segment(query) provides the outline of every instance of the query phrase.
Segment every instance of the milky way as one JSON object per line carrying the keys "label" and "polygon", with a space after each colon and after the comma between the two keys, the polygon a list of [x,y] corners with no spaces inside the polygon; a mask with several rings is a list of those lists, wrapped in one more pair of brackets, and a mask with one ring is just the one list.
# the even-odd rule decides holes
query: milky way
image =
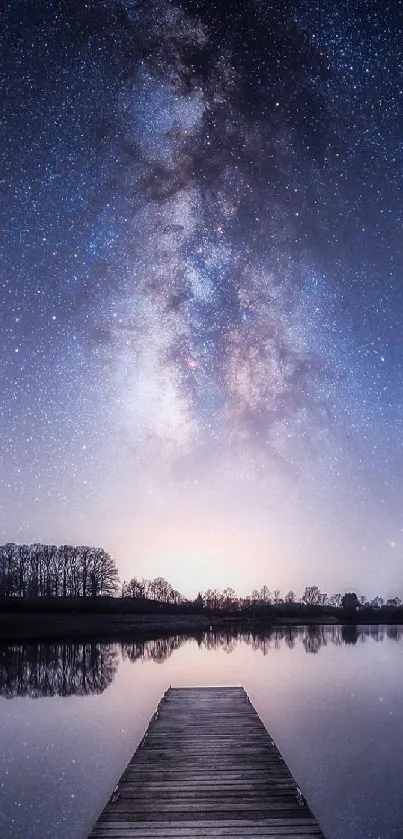
{"label": "milky way", "polygon": [[400,3],[342,3],[184,2],[8,2],[4,32],[6,63],[6,141],[4,145],[5,237],[1,305],[1,533],[3,539],[102,542],[116,558],[123,575],[161,573],[190,593],[196,585],[231,583],[242,590],[259,583],[297,588],[314,581],[331,590],[353,586],[363,592],[402,593],[402,294],[402,11]]}

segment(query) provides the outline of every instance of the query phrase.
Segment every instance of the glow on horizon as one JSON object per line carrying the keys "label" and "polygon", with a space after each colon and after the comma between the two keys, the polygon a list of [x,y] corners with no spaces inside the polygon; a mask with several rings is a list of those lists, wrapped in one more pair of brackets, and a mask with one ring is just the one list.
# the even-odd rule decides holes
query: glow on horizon
{"label": "glow on horizon", "polygon": [[343,589],[403,596],[402,486],[403,384],[401,247],[403,175],[399,123],[402,85],[396,68],[403,65],[394,4],[367,3],[364,16],[360,4],[328,1],[319,14],[315,3],[256,4],[256,15],[243,3],[200,3],[96,1],[77,15],[77,4],[62,3],[54,16],[45,0],[7,5],[4,27],[10,73],[4,143],[6,182],[3,277],[0,286],[0,443],[0,536],[2,541],[96,544],[114,557],[122,578],[162,576],[191,597],[200,589],[231,586],[241,595],[263,585],[299,593],[314,583],[329,594]]}

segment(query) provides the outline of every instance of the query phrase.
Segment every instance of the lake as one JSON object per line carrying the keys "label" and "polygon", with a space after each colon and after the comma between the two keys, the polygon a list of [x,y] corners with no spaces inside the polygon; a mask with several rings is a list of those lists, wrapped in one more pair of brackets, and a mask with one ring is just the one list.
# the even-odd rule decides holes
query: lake
{"label": "lake", "polygon": [[136,747],[163,692],[168,686],[242,684],[297,780],[328,839],[403,839],[403,627],[285,627],[256,634],[215,632],[130,643],[66,642],[30,644],[15,643],[0,646],[0,836],[4,839],[85,839]]}

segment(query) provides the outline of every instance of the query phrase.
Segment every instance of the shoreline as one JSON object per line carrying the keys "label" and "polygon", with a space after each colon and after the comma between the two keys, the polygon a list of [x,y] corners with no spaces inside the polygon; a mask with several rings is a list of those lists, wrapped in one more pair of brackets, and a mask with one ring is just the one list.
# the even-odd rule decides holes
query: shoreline
{"label": "shoreline", "polygon": [[[26,641],[25,642],[84,639],[119,641],[145,635],[152,636],[221,630],[263,632],[267,629],[303,626],[339,626],[344,624],[363,625],[387,625],[384,620],[377,621],[359,620],[359,616],[355,614],[354,619],[341,619],[331,616],[276,617],[272,620],[227,615],[223,616],[196,614],[117,614],[110,613],[94,614],[83,613],[79,614],[65,614],[31,612],[18,614],[7,611],[0,611],[0,642]],[[391,625],[399,625],[399,622],[392,621]]]}
{"label": "shoreline", "polygon": [[7,612],[0,612],[0,641],[25,641],[89,639],[100,640],[108,639],[113,640],[123,639],[147,632],[169,634],[183,633],[195,630],[203,631],[209,628],[211,621],[203,615],[161,615],[93,614],[49,614],[37,613],[15,614]]}

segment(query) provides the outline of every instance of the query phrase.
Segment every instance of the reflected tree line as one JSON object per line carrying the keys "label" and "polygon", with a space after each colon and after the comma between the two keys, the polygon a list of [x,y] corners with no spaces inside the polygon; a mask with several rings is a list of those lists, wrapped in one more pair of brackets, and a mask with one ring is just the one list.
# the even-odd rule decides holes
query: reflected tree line
{"label": "reflected tree line", "polygon": [[397,641],[403,640],[403,626],[384,626],[377,624],[366,626],[358,626],[353,624],[339,625],[316,625],[305,626],[289,626],[265,628],[264,630],[234,631],[223,629],[213,630],[203,633],[198,642],[201,646],[211,650],[221,649],[230,654],[238,644],[246,644],[254,651],[258,651],[266,655],[269,651],[279,649],[283,646],[293,649],[300,643],[307,654],[318,654],[323,647],[330,645],[336,646],[351,645],[359,643],[364,643],[369,639],[380,643],[386,639]]}
{"label": "reflected tree line", "polygon": [[13,643],[0,646],[0,695],[9,698],[27,696],[31,698],[59,696],[82,696],[102,693],[111,685],[116,674],[120,658],[134,662],[138,660],[162,663],[187,640],[186,636],[173,635],[169,637],[120,643],[86,642],[67,642],[63,641],[55,643],[40,642],[35,644]]}
{"label": "reflected tree line", "polygon": [[330,645],[340,646],[367,642],[370,638],[379,643],[387,639],[399,641],[403,638],[403,626],[359,626],[351,625],[276,627],[257,632],[233,631],[229,629],[221,629],[120,643],[82,642],[68,642],[27,644],[19,643],[7,644],[0,647],[0,695],[7,698],[24,697],[82,696],[102,693],[112,684],[117,671],[120,659],[132,662],[140,661],[165,662],[173,653],[190,640],[195,640],[200,648],[210,650],[223,650],[230,655],[238,645],[245,644],[255,651],[265,655],[284,646],[292,649],[301,644],[307,654],[318,654],[323,647]]}
{"label": "reflected tree line", "polygon": [[118,666],[119,656],[115,645],[111,644],[68,642],[27,644],[19,643],[6,644],[0,647],[0,694],[6,697],[27,696],[33,698],[59,696],[82,696],[90,694],[100,694],[112,683]]}

